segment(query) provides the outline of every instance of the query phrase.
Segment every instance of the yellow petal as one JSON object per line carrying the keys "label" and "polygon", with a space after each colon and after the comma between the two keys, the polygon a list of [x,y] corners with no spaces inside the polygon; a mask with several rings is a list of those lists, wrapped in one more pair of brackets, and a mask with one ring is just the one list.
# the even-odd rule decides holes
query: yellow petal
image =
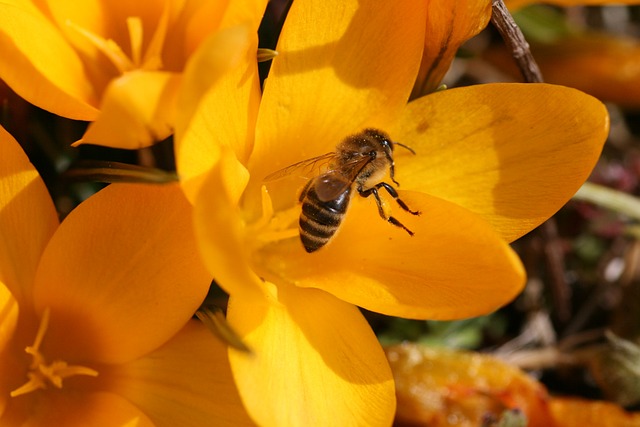
{"label": "yellow petal", "polygon": [[414,92],[416,96],[434,91],[440,84],[452,61],[458,49],[463,43],[477,34],[485,28],[491,17],[491,0],[464,0],[460,1],[440,0],[429,0],[427,4],[427,23],[425,36],[424,53]]}
{"label": "yellow petal", "polygon": [[307,254],[297,238],[272,249],[263,262],[272,268],[281,267],[275,272],[299,286],[320,288],[344,300],[373,311],[395,316],[425,319],[452,319],[476,316],[493,311],[512,300],[524,287],[525,273],[517,256],[491,226],[477,216],[451,203],[420,193],[401,191],[399,196],[413,209],[421,211],[421,216],[414,216],[404,212],[389,198],[388,205],[391,214],[413,232],[413,237],[403,230],[388,223],[379,217],[374,200],[354,196],[343,224],[334,238],[323,248],[312,254]]}
{"label": "yellow petal", "polygon": [[164,72],[133,71],[113,80],[109,85],[104,95],[101,107],[101,112],[96,121],[91,124],[81,140],[73,145],[88,143],[115,148],[136,149],[149,146],[167,137],[172,133],[175,113],[175,100],[180,80],[180,75]]}
{"label": "yellow petal", "polygon": [[96,108],[96,96],[90,80],[79,57],[60,33],[45,16],[40,13],[29,1],[5,0],[0,5],[0,49],[2,56],[0,63],[0,76],[15,92],[28,101],[44,109],[65,117],[82,120],[93,120],[98,112]]}
{"label": "yellow petal", "polygon": [[113,367],[108,373],[110,390],[126,398],[144,411],[156,425],[194,427],[207,425],[224,426],[252,425],[239,397],[231,372],[227,352],[227,346],[215,338],[213,334],[198,321],[192,320],[168,342],[157,350],[142,358],[123,365]]}
{"label": "yellow petal", "polygon": [[224,150],[224,154],[206,178],[195,204],[195,224],[196,234],[203,259],[217,283],[230,294],[247,298],[259,298],[262,291],[262,281],[253,271],[249,261],[252,248],[246,244],[246,229],[238,206],[238,202],[248,178],[247,173],[229,150]]}
{"label": "yellow petal", "polygon": [[260,95],[256,57],[257,35],[250,33],[250,29],[244,25],[224,30],[211,37],[194,55],[188,64],[184,74],[183,85],[180,92],[177,116],[175,146],[177,168],[184,189],[189,199],[193,202],[202,182],[204,175],[209,171],[220,156],[220,147],[231,147],[240,161],[245,163],[252,146],[255,123]]}
{"label": "yellow petal", "polygon": [[20,303],[26,303],[30,298],[33,281],[41,254],[58,225],[58,217],[53,203],[45,186],[38,173],[29,161],[22,149],[10,134],[0,126],[0,233],[2,237],[0,243],[0,280]]}
{"label": "yellow petal", "polygon": [[223,21],[221,25],[224,28],[241,24],[247,24],[252,28],[257,29],[264,15],[269,0],[244,0],[242,1],[231,1],[225,13]]}
{"label": "yellow petal", "polygon": [[484,217],[507,241],[512,241],[530,231],[551,216],[572,197],[589,175],[599,156],[609,130],[608,114],[603,104],[594,98],[574,89],[544,84],[487,84],[439,92],[410,102],[402,118],[389,132],[394,139],[412,147],[418,153],[396,158],[397,178],[403,188],[425,192],[460,205]]}
{"label": "yellow petal", "polygon": [[23,407],[4,414],[0,421],[5,425],[20,425],[26,427],[62,426],[69,427],[82,427],[86,426],[105,427],[121,426],[126,427],[153,427],[154,425],[139,409],[125,399],[114,394],[102,392],[84,392],[68,393],[50,390],[43,395],[26,412]]}
{"label": "yellow petal", "polygon": [[[206,0],[192,0],[184,2],[180,15],[169,30],[164,48],[164,66],[173,70],[182,70],[191,56],[210,35],[219,29],[220,22],[230,2],[229,0],[210,1]],[[244,5],[247,1],[235,2]]]}
{"label": "yellow petal", "polygon": [[253,301],[231,297],[227,317],[253,351],[253,355],[230,350],[231,365],[241,396],[250,415],[259,425],[284,427],[289,426],[359,426],[390,425],[395,409],[395,394],[390,370],[379,343],[362,315],[355,307],[319,290],[298,288],[281,283],[272,299]]}
{"label": "yellow petal", "polygon": [[257,182],[273,171],[302,160],[332,151],[341,140],[367,126],[383,127],[400,113],[407,100],[416,76],[423,48],[426,1],[381,2],[376,0],[314,0],[293,3],[287,17],[277,46],[278,56],[274,58],[269,77],[266,81],[257,124],[256,143],[250,166],[252,177]]}
{"label": "yellow petal", "polygon": [[37,310],[51,308],[51,321],[43,346],[51,346],[51,354],[59,354],[63,360],[87,360],[113,363],[130,360],[157,348],[178,331],[193,314],[206,295],[211,279],[200,260],[192,228],[192,210],[177,184],[164,186],[113,184],[84,202],[65,219],[45,251],[37,274],[34,294]]}

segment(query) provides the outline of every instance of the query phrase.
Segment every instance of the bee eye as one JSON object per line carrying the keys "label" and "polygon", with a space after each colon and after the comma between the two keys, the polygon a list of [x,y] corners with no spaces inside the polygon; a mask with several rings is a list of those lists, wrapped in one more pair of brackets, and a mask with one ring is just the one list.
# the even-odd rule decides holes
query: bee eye
{"label": "bee eye", "polygon": [[369,152],[369,156],[373,158],[375,158],[377,155],[377,151],[373,150]]}

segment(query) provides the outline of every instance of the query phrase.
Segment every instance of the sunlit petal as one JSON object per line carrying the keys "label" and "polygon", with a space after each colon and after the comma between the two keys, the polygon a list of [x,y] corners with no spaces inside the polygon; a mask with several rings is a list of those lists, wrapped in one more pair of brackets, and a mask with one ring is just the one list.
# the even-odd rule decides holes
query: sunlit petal
{"label": "sunlit petal", "polygon": [[0,418],[4,410],[11,390],[14,383],[16,369],[14,364],[16,359],[14,353],[15,345],[11,348],[11,342],[14,337],[18,320],[19,308],[16,300],[11,294],[8,288],[0,282],[0,377],[2,380],[0,383]]}
{"label": "sunlit petal", "polygon": [[175,113],[174,106],[180,79],[179,75],[166,72],[135,71],[126,74],[112,81],[105,92],[99,117],[91,124],[81,140],[77,144],[87,143],[116,148],[135,149],[152,145],[156,142],[166,138],[173,132],[172,125]]}
{"label": "sunlit petal", "polygon": [[413,232],[413,236],[379,218],[374,200],[355,196],[344,222],[335,237],[323,248],[312,254],[305,253],[300,242],[296,239],[272,248],[263,262],[269,266],[280,266],[279,274],[300,286],[321,288],[344,300],[376,312],[402,317],[432,319],[451,319],[469,317],[493,311],[513,299],[522,289],[525,280],[523,267],[515,254],[493,228],[479,217],[460,207],[425,194],[401,191],[400,196],[413,209],[421,211],[421,215],[415,216],[405,212],[390,199],[387,206],[394,216]]}
{"label": "sunlit petal", "polygon": [[255,148],[250,169],[256,184],[270,172],[303,159],[323,154],[334,149],[337,144],[348,135],[359,131],[365,126],[375,125],[382,128],[400,113],[407,100],[416,76],[423,47],[426,1],[383,2],[372,0],[312,0],[292,3],[277,46],[278,56],[274,58],[269,77],[266,82],[258,120]]}
{"label": "sunlit petal", "polygon": [[114,367],[109,370],[110,386],[111,390],[125,397],[142,409],[158,426],[193,426],[212,425],[221,426],[252,425],[239,397],[230,369],[227,352],[227,346],[216,338],[210,331],[197,320],[192,320],[167,343],[157,350],[142,358],[126,364]]}
{"label": "sunlit petal", "polygon": [[89,360],[112,363],[130,360],[157,348],[178,331],[193,314],[206,295],[211,280],[200,260],[192,230],[192,210],[177,184],[163,186],[113,184],[84,202],[67,217],[45,251],[37,274],[34,294],[37,310],[51,308],[51,321],[44,344],[51,354],[58,354],[65,360]]}
{"label": "sunlit petal", "polygon": [[369,326],[357,308],[319,290],[298,288],[281,283],[272,299],[251,302],[241,298],[230,298],[228,319],[254,351],[253,355],[230,350],[230,360],[238,388],[249,413],[258,424],[266,426],[307,426],[390,425],[395,408],[395,395],[390,371],[379,344]]}
{"label": "sunlit petal", "polygon": [[204,183],[195,204],[195,220],[196,234],[203,259],[217,283],[229,293],[238,296],[242,295],[248,298],[260,297],[262,290],[262,282],[253,271],[249,263],[251,248],[245,245],[246,226],[242,220],[237,204],[248,178],[247,173],[228,149],[211,172]]}
{"label": "sunlit petal", "polygon": [[58,217],[48,192],[38,173],[29,161],[22,149],[11,135],[0,126],[0,282],[4,283],[20,303],[26,303],[29,299],[34,277],[41,254],[58,225]]}
{"label": "sunlit petal", "polygon": [[176,162],[182,185],[189,199],[193,202],[205,175],[219,158],[221,146],[230,146],[240,161],[244,163],[249,155],[253,141],[253,133],[260,95],[256,58],[257,36],[250,33],[250,29],[244,25],[224,30],[213,36],[194,54],[185,71],[178,105],[176,128]]}
{"label": "sunlit petal", "polygon": [[404,189],[421,191],[458,204],[484,217],[506,240],[511,241],[530,231],[556,212],[574,194],[589,175],[599,156],[609,130],[608,115],[603,104],[594,98],[574,89],[542,84],[492,84],[442,91],[419,99],[409,104],[401,121],[389,130],[393,138],[412,147],[417,154],[396,156],[397,179]]}
{"label": "sunlit petal", "polygon": [[445,0],[429,0],[427,4],[427,24],[425,36],[424,52],[415,90],[416,95],[424,94],[434,91],[440,84],[452,61],[458,49],[462,44],[485,28],[491,16],[491,0],[459,0],[455,1]]}
{"label": "sunlit petal", "polygon": [[0,3],[0,49],[2,56],[0,63],[0,77],[17,93],[29,102],[56,114],[74,119],[91,120],[97,116],[96,96],[80,59],[61,34],[44,15],[27,1],[7,0]]}

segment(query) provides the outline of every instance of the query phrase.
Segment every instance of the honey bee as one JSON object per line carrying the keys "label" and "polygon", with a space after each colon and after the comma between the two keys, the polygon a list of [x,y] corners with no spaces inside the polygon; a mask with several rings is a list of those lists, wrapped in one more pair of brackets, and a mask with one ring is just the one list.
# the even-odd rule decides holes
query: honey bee
{"label": "honey bee", "polygon": [[411,148],[397,142],[393,142],[387,134],[380,130],[370,128],[348,137],[338,144],[335,151],[296,163],[267,176],[264,181],[272,181],[288,175],[301,168],[316,168],[320,165],[328,165],[328,170],[309,181],[298,196],[303,208],[299,220],[299,232],[302,243],[307,252],[311,253],[323,247],[333,238],[343,219],[355,189],[360,196],[365,197],[374,196],[380,217],[405,231],[412,237],[414,233],[393,216],[386,216],[378,190],[384,189],[398,204],[404,210],[414,215],[420,215],[419,211],[411,210],[391,185],[382,180],[388,168],[391,179],[395,185],[400,186],[394,177],[395,170],[393,152],[395,144],[415,153]]}

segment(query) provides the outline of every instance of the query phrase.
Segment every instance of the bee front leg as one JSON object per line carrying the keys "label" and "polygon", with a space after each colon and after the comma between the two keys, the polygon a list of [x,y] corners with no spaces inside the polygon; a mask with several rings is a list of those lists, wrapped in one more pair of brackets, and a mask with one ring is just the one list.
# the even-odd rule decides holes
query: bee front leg
{"label": "bee front leg", "polygon": [[421,211],[415,211],[411,210],[408,206],[403,200],[399,198],[397,191],[390,185],[384,182],[379,182],[381,183],[376,184],[373,188],[379,189],[381,187],[385,189],[396,201],[401,208],[410,213],[414,215],[420,215]]}
{"label": "bee front leg", "polygon": [[[378,188],[385,185],[390,187],[392,190],[394,189],[385,183],[380,183],[375,186],[364,191],[361,187],[357,188],[360,195],[365,198],[373,195],[376,201],[377,206],[380,217],[392,224],[405,230],[411,237],[415,234],[405,226],[398,220],[392,216],[387,216],[384,211],[381,199],[378,192]],[[409,212],[414,213],[413,211],[409,210],[407,206],[398,198],[396,192],[396,197],[394,197],[399,203],[402,202],[401,206]],[[414,214],[418,214],[418,212]]]}

